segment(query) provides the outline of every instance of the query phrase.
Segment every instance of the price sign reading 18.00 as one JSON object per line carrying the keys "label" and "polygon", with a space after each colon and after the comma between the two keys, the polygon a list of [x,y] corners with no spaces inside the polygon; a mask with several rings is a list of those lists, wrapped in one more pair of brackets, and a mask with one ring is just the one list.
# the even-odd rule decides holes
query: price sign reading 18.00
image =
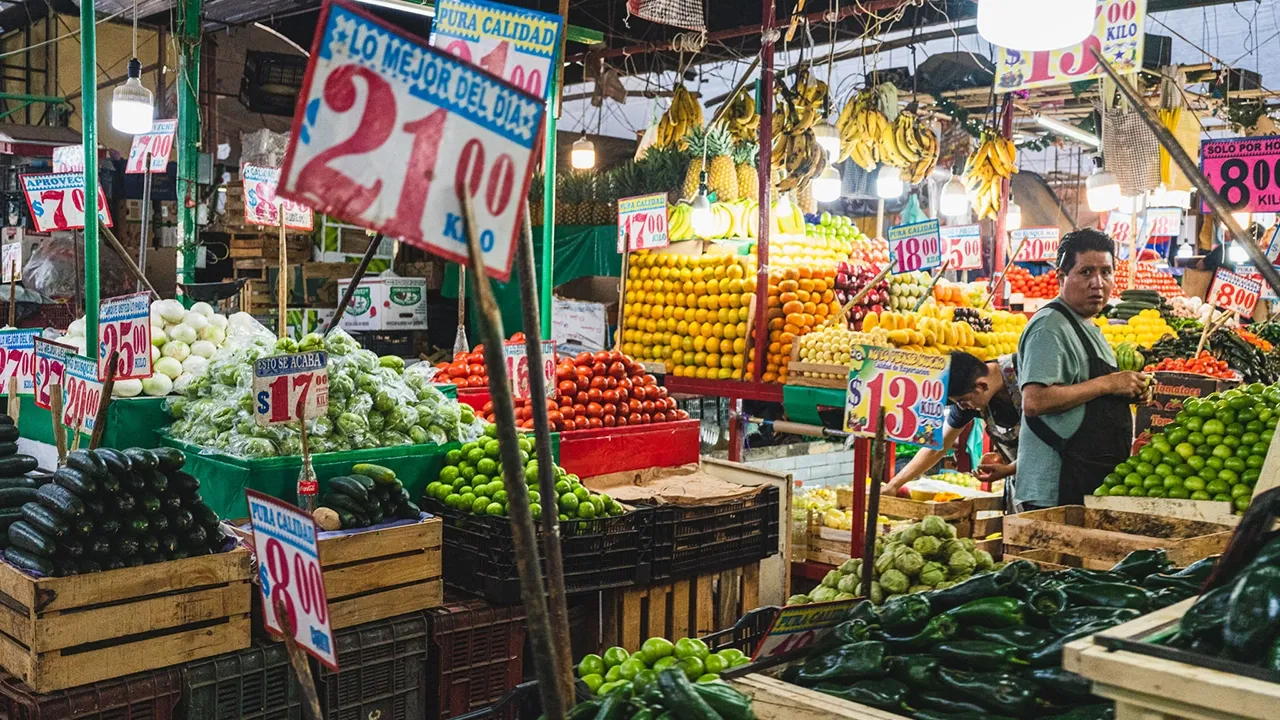
{"label": "price sign reading 18.00", "polygon": [[150,304],[150,293],[142,292],[103,300],[100,304],[99,319],[98,378],[105,381],[108,362],[112,351],[119,351],[115,379],[147,378],[152,375]]}
{"label": "price sign reading 18.00", "polygon": [[1212,305],[1246,317],[1252,316],[1261,292],[1261,286],[1259,282],[1220,268],[1216,272],[1208,297]]}
{"label": "price sign reading 18.00", "polygon": [[255,361],[253,385],[255,421],[261,426],[320,417],[327,411],[328,401],[327,353],[321,350],[303,353],[265,357]]}
{"label": "price sign reading 18.00", "polygon": [[1060,238],[1060,229],[1055,227],[1038,227],[1034,228],[1026,228],[1010,231],[1009,252],[1015,252],[1021,244],[1021,248],[1014,260],[1020,262],[1052,262],[1056,261]]}
{"label": "price sign reading 18.00", "polygon": [[554,59],[560,50],[561,16],[482,0],[438,0],[432,25],[431,44],[483,69],[544,100],[548,95]]}
{"label": "price sign reading 18.00", "polygon": [[793,653],[811,647],[845,619],[847,612],[859,601],[843,600],[842,601],[786,606],[779,612],[767,633],[753,653],[752,660],[759,661]]}
{"label": "price sign reading 18.00", "polygon": [[97,365],[95,361],[77,354],[71,354],[68,358],[64,372],[63,395],[63,412],[62,423],[73,430],[91,432],[95,427],[97,409],[100,403],[103,386],[97,379]]}
{"label": "price sign reading 18.00", "polygon": [[[524,341],[509,341],[503,344],[509,379],[514,397],[529,398],[531,390],[529,378],[532,371]],[[542,345],[543,373],[547,397],[556,396],[555,368],[556,354],[556,344],[554,340],[543,340]]]}
{"label": "price sign reading 18.00", "polygon": [[942,263],[942,253],[939,223],[936,219],[923,222],[892,227],[887,232],[888,243],[891,259],[895,264],[895,273],[910,272],[933,269]]}
{"label": "price sign reading 18.00", "polygon": [[32,394],[35,388],[34,371],[35,364],[34,353],[34,340],[42,331],[27,329],[0,330],[0,393],[7,393],[11,377],[17,379],[17,390],[19,394]]}
{"label": "price sign reading 18.00", "polygon": [[946,390],[949,378],[950,357],[854,344],[851,360],[846,401],[845,431],[862,435],[875,435],[881,407],[885,410],[885,430],[887,439],[937,449],[942,449],[943,426],[946,413]]}
{"label": "price sign reading 18.00", "polygon": [[973,270],[982,268],[982,244],[980,230],[980,225],[965,225],[942,228],[941,234],[943,253],[949,261],[948,266],[950,270]]}
{"label": "price sign reading 18.00", "polygon": [[35,379],[34,399],[37,406],[47,410],[52,410],[50,390],[53,384],[65,386],[64,371],[68,358],[75,351],[71,347],[37,337],[34,340],[35,370]]}
{"label": "price sign reading 18.00", "polygon": [[458,262],[468,262],[460,192],[471,198],[476,234],[489,275],[505,282],[509,277],[515,239],[533,168],[533,150],[542,141],[543,101],[486,72],[431,47],[395,27],[369,17],[343,0],[325,2],[304,84],[303,111],[296,114],[290,143],[281,176],[279,194],[309,205],[329,215],[398,238],[420,248]]}
{"label": "price sign reading 18.00", "polygon": [[655,194],[621,199],[617,200],[618,210],[618,250],[631,252],[669,246],[667,198],[665,193]]}

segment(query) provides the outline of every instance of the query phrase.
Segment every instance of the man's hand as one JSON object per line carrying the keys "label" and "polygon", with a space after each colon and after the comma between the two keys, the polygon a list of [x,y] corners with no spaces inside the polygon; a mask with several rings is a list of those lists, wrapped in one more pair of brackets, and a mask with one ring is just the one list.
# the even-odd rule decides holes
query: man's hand
{"label": "man's hand", "polygon": [[1012,476],[1016,473],[1016,465],[997,462],[991,463],[982,463],[976,468],[975,476],[982,482],[991,482]]}
{"label": "man's hand", "polygon": [[1140,397],[1146,392],[1148,385],[1148,377],[1142,373],[1130,371],[1121,371],[1105,376],[1107,381],[1110,394],[1122,397],[1133,398]]}
{"label": "man's hand", "polygon": [[896,496],[901,485],[902,484],[896,484],[892,482],[880,484],[880,495]]}

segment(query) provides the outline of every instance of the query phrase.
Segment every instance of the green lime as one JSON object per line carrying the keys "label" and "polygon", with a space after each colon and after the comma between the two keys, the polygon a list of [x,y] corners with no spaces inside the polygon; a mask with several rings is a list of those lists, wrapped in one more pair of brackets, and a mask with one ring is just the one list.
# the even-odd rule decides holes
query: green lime
{"label": "green lime", "polygon": [[460,503],[463,507],[470,508],[478,497],[472,492],[468,491],[463,493],[460,498]]}
{"label": "green lime", "polygon": [[1250,485],[1255,484],[1260,477],[1260,469],[1251,467],[1241,473],[1241,481]]}
{"label": "green lime", "polygon": [[617,665],[609,666],[604,676],[607,683],[613,683],[622,679],[621,676],[620,663]]}
{"label": "green lime", "polygon": [[1247,468],[1252,469],[1261,469],[1265,463],[1265,456],[1261,455],[1250,455],[1244,459]]}
{"label": "green lime", "polygon": [[602,675],[598,674],[588,674],[590,675],[580,676],[583,682],[593,694],[596,694],[605,681]]}
{"label": "green lime", "polygon": [[1219,434],[1206,434],[1204,444],[1214,447],[1223,444],[1224,436]]}
{"label": "green lime", "polygon": [[1206,482],[1204,479],[1197,476],[1192,476],[1184,480],[1183,485],[1187,490],[1194,492],[1203,491],[1206,486]]}
{"label": "green lime", "polygon": [[1189,433],[1194,432],[1200,432],[1204,426],[1205,420],[1199,416],[1193,417],[1187,419],[1184,425],[1185,428]]}
{"label": "green lime", "polygon": [[1111,486],[1119,484],[1123,482],[1122,478],[1114,473],[1110,473],[1105,477],[1103,482],[1105,486]]}
{"label": "green lime", "polygon": [[433,481],[426,487],[425,494],[429,497],[436,497],[437,494],[444,485],[438,481]]}
{"label": "green lime", "polygon": [[1214,447],[1212,453],[1214,457],[1225,458],[1233,455],[1232,449],[1224,445],[1219,445],[1221,446]]}
{"label": "green lime", "polygon": [[712,654],[707,656],[703,662],[705,671],[717,675],[729,668],[729,662],[724,658],[716,654]]}
{"label": "green lime", "polygon": [[674,650],[674,644],[665,638],[659,637],[653,637],[645,640],[640,649],[639,654],[644,660],[646,664],[652,666],[657,660],[672,655]]}
{"label": "green lime", "polygon": [[1211,481],[1217,479],[1219,470],[1211,466],[1207,466],[1197,473],[1200,477],[1207,481]]}
{"label": "green lime", "polygon": [[705,673],[705,669],[703,661],[694,655],[680,660],[679,666],[685,673],[686,677],[690,680],[694,680]]}
{"label": "green lime", "polygon": [[653,664],[653,670],[658,671],[659,672],[677,664],[680,660],[673,655],[661,658]]}
{"label": "green lime", "polygon": [[1214,416],[1215,408],[1211,402],[1200,402],[1195,408],[1194,415],[1199,418],[1211,418]]}
{"label": "green lime", "polygon": [[462,459],[462,452],[458,449],[448,450],[445,456],[445,461],[447,465],[456,465]]}
{"label": "green lime", "polygon": [[1142,487],[1133,487],[1129,489],[1128,495],[1135,497],[1142,497],[1146,496],[1146,489]]}
{"label": "green lime", "polygon": [[1197,455],[1186,458],[1186,462],[1188,466],[1197,471],[1205,467],[1206,463],[1205,459]]}
{"label": "green lime", "polygon": [[1174,467],[1174,475],[1180,478],[1185,478],[1195,474],[1195,469],[1189,464],[1182,464]]}
{"label": "green lime", "polygon": [[498,464],[493,458],[486,457],[479,460],[476,465],[478,473],[492,477],[498,470]]}
{"label": "green lime", "polygon": [[1092,493],[1094,496],[1103,497],[1109,495],[1111,488],[1118,487],[1124,487],[1122,486],[1108,485],[1104,483],[1098,486]]}
{"label": "green lime", "polygon": [[585,520],[594,519],[597,515],[597,509],[593,503],[589,502],[583,502],[578,505],[577,512],[579,518]]}
{"label": "green lime", "polygon": [[477,496],[490,497],[491,494],[488,489],[488,479],[480,475],[476,475],[473,479],[472,490]]}
{"label": "green lime", "polygon": [[1234,449],[1241,446],[1241,441],[1239,437],[1231,435],[1226,435],[1221,439],[1220,444]]}
{"label": "green lime", "polygon": [[1130,459],[1120,463],[1115,467],[1114,473],[1122,477],[1134,471],[1134,463]]}
{"label": "green lime", "polygon": [[579,499],[571,493],[566,493],[560,496],[558,504],[560,510],[566,513],[577,513],[579,506]]}
{"label": "green lime", "polygon": [[1201,432],[1193,431],[1188,436],[1187,442],[1194,446],[1198,447],[1204,445],[1206,441],[1205,435]]}
{"label": "green lime", "polygon": [[1183,487],[1183,479],[1175,475],[1169,475],[1171,476],[1164,477],[1162,485],[1166,490],[1175,487]]}
{"label": "green lime", "polygon": [[1188,499],[1191,495],[1185,487],[1176,487],[1167,489],[1167,498]]}
{"label": "green lime", "polygon": [[1239,511],[1242,512],[1246,511],[1249,507],[1251,503],[1251,498],[1249,495],[1246,495],[1235,498],[1234,503],[1235,508]]}
{"label": "green lime", "polygon": [[534,447],[533,443],[532,443],[528,437],[520,437],[518,440],[518,445],[520,450],[526,452],[532,452]]}
{"label": "green lime", "polygon": [[496,424],[491,424],[484,427],[484,434],[488,437],[493,438],[497,438],[497,428]]}
{"label": "green lime", "polygon": [[1205,420],[1201,429],[1201,432],[1207,436],[1217,434],[1223,434],[1225,431],[1225,427],[1222,421],[1215,419]]}
{"label": "green lime", "polygon": [[475,464],[485,457],[486,455],[484,450],[477,447],[466,453],[465,458],[469,463]]}
{"label": "green lime", "polygon": [[632,681],[633,686],[637,691],[641,691],[645,688],[653,684],[657,679],[657,672],[652,669],[645,669],[638,673]]}
{"label": "green lime", "polygon": [[450,493],[444,498],[445,505],[451,508],[459,508],[460,495],[456,493]]}
{"label": "green lime", "polygon": [[1180,442],[1175,448],[1175,452],[1184,459],[1188,459],[1194,456],[1195,452],[1195,447],[1188,442]]}
{"label": "green lime", "polygon": [[1191,493],[1190,499],[1195,500],[1210,500],[1211,496],[1207,493],[1202,490],[1197,490]]}
{"label": "green lime", "polygon": [[1219,479],[1215,479],[1208,482],[1205,487],[1205,492],[1215,496],[1229,492],[1229,485],[1225,482]]}
{"label": "green lime", "polygon": [[1229,484],[1234,484],[1239,482],[1240,478],[1239,474],[1235,471],[1228,469],[1224,469],[1219,471],[1218,479]]}
{"label": "green lime", "polygon": [[1146,494],[1147,497],[1160,498],[1167,497],[1167,492],[1165,488],[1161,487],[1155,487],[1147,489]]}
{"label": "green lime", "polygon": [[530,503],[530,510],[532,517],[536,520],[540,519],[542,510],[542,507],[540,503]]}
{"label": "green lime", "polygon": [[1233,499],[1243,496],[1250,496],[1254,489],[1245,483],[1240,483],[1235,485],[1231,486],[1229,493]]}
{"label": "green lime", "polygon": [[491,440],[485,443],[483,450],[484,455],[490,458],[497,458],[500,453],[500,445],[499,441],[495,439],[496,440]]}
{"label": "green lime", "polygon": [[541,503],[541,496],[539,491],[531,488],[528,492],[529,501],[532,503]]}
{"label": "green lime", "polygon": [[1130,487],[1126,485],[1117,485],[1112,487],[1108,494],[1112,496],[1127,496]]}
{"label": "green lime", "polygon": [[1155,474],[1162,477],[1166,477],[1173,474],[1173,467],[1167,463],[1161,462],[1155,466],[1154,470]]}
{"label": "green lime", "polygon": [[591,492],[586,488],[580,485],[578,485],[573,491],[574,495],[576,495],[580,501],[586,501],[590,499]]}
{"label": "green lime", "polygon": [[1144,461],[1137,464],[1134,471],[1138,474],[1144,477],[1153,474],[1154,470],[1154,464]]}
{"label": "green lime", "polygon": [[452,484],[459,476],[459,469],[455,466],[445,466],[441,469],[438,477],[440,482],[446,484]]}
{"label": "green lime", "polygon": [[505,505],[507,502],[507,494],[505,490],[498,490],[491,495],[494,502],[500,503]]}
{"label": "green lime", "polygon": [[506,515],[506,508],[502,503],[492,502],[488,506],[486,511],[488,515],[498,517]]}
{"label": "green lime", "polygon": [[459,466],[461,478],[470,481],[476,474],[475,466],[468,462]]}
{"label": "green lime", "polygon": [[600,655],[592,653],[584,656],[578,665],[577,671],[579,676],[585,679],[586,676],[591,674],[602,675],[606,669],[603,660]]}
{"label": "green lime", "polygon": [[560,480],[556,482],[555,486],[556,494],[561,495],[570,491],[570,487],[568,482],[564,480]]}
{"label": "green lime", "polygon": [[1172,447],[1167,439],[1163,436],[1157,436],[1151,441],[1151,446],[1159,452],[1162,457],[1172,452]]}
{"label": "green lime", "polygon": [[469,481],[464,478],[460,477],[454,481],[452,485],[452,491],[461,494],[468,491],[470,487]]}
{"label": "green lime", "polygon": [[1142,461],[1153,464],[1158,463],[1162,455],[1154,448],[1149,445],[1140,450],[1139,455]]}
{"label": "green lime", "polygon": [[482,496],[478,496],[472,503],[470,508],[473,513],[480,515],[486,514],[490,502],[489,498]]}
{"label": "green lime", "polygon": [[640,672],[647,669],[644,661],[638,656],[632,656],[619,665],[621,677],[629,681],[633,680]]}
{"label": "green lime", "polygon": [[1213,495],[1211,499],[1216,502],[1231,502],[1232,500],[1231,496],[1227,493],[1218,493],[1220,494]]}
{"label": "green lime", "polygon": [[1161,476],[1153,474],[1143,479],[1143,488],[1147,489],[1163,487],[1163,479]]}

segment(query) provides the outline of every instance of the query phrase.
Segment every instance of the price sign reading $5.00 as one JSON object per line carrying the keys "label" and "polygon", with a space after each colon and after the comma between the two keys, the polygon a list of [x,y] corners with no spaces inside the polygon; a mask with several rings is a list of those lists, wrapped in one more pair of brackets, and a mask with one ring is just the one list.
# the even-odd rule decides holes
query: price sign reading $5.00
{"label": "price sign reading $5.00", "polygon": [[561,16],[482,0],[438,0],[432,25],[431,44],[489,72],[534,96],[544,99],[548,96],[554,60],[560,49]]}
{"label": "price sign reading $5.00", "polygon": [[142,292],[103,300],[100,304],[99,320],[98,379],[105,380],[108,360],[113,351],[118,351],[118,361],[115,376],[117,380],[134,378],[141,379],[150,377],[152,373],[150,306],[150,293]]}
{"label": "price sign reading $5.00", "polygon": [[47,410],[52,410],[50,390],[53,384],[65,386],[64,373],[68,357],[75,351],[71,347],[37,337],[34,340],[35,370],[35,380],[34,399],[37,406]]}
{"label": "price sign reading $5.00", "polygon": [[63,406],[62,424],[74,430],[90,432],[95,428],[97,410],[100,403],[103,385],[97,378],[97,363],[89,358],[76,354],[71,354],[68,358],[65,366],[62,398]]}
{"label": "price sign reading $5.00", "polygon": [[253,490],[246,491],[252,529],[255,555],[258,559],[264,621],[267,629],[277,636],[283,635],[283,626],[277,612],[277,604],[282,606],[295,640],[301,647],[331,670],[339,671],[327,602],[327,594],[319,562],[315,522],[309,514],[292,505]]}
{"label": "price sign reading $5.00", "polygon": [[939,220],[930,220],[924,222],[892,227],[887,232],[888,244],[892,261],[896,262],[894,274],[933,269],[942,263],[942,253]]}
{"label": "price sign reading $5.00", "polygon": [[22,394],[33,394],[35,388],[34,371],[35,363],[34,352],[35,348],[34,341],[41,331],[28,329],[11,329],[9,330],[0,330],[0,393],[7,393],[11,377],[17,379],[17,393]]}
{"label": "price sign reading $5.00", "polygon": [[1216,272],[1208,297],[1211,304],[1219,308],[1233,312],[1244,317],[1252,316],[1261,292],[1261,285],[1258,281],[1247,278],[1235,273],[1219,268]]}
{"label": "price sign reading $5.00", "polygon": [[265,357],[255,361],[253,382],[254,414],[256,422],[262,426],[319,417],[327,412],[328,398],[327,354],[321,350],[303,353]]}
{"label": "price sign reading $5.00", "polygon": [[[524,341],[509,341],[503,344],[508,376],[514,397],[529,398],[531,393],[530,375],[531,371],[527,350]],[[556,344],[554,340],[543,340],[542,345],[543,373],[547,397],[554,397],[556,393],[555,371],[556,365]]]}
{"label": "price sign reading $5.00", "polygon": [[875,435],[881,407],[885,410],[885,431],[887,439],[937,449],[942,449],[943,426],[946,413],[946,390],[949,379],[950,357],[945,355],[932,355],[854,344],[851,358],[846,401],[845,431],[862,435]]}
{"label": "price sign reading $5.00", "polygon": [[533,150],[541,142],[544,107],[542,100],[358,10],[345,0],[329,0],[323,5],[315,45],[306,73],[302,112],[297,113],[280,180],[279,195],[304,203],[329,215],[398,238],[414,246],[463,264],[469,261],[460,193],[471,199],[474,226],[488,274],[504,283],[509,278],[515,239],[533,168]]}

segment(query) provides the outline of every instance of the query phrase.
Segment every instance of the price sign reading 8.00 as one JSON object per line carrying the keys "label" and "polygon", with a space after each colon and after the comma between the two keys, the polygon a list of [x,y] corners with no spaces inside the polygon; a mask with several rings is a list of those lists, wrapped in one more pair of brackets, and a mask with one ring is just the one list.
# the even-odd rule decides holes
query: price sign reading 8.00
{"label": "price sign reading 8.00", "polygon": [[22,394],[33,394],[35,387],[34,372],[35,366],[34,349],[34,340],[42,331],[26,329],[12,329],[0,331],[0,392],[7,393],[10,379],[17,378],[17,393]]}
{"label": "price sign reading 8.00", "polygon": [[554,59],[559,50],[562,24],[560,16],[482,0],[439,0],[432,26],[431,45],[442,48],[468,63],[476,65],[532,95],[545,99],[548,94]]}
{"label": "price sign reading 8.00", "polygon": [[885,434],[888,439],[941,450],[946,403],[945,398],[951,358],[869,346],[856,346],[851,360],[846,405],[845,430],[864,435],[875,435],[880,409],[885,411]]}
{"label": "price sign reading 8.00", "polygon": [[150,307],[150,293],[144,292],[104,300],[100,303],[99,320],[98,379],[105,380],[108,361],[112,352],[119,352],[115,379],[146,378],[152,375]]}
{"label": "price sign reading 8.00", "polygon": [[63,407],[62,423],[66,426],[78,431],[91,431],[95,428],[97,409],[100,403],[103,386],[97,379],[97,363],[89,358],[76,354],[71,354],[67,360],[64,372],[63,395],[62,399]]}
{"label": "price sign reading 8.00", "polygon": [[1261,284],[1257,281],[1220,268],[1216,272],[1208,297],[1212,305],[1246,317],[1252,316],[1261,292]]}
{"label": "price sign reading 8.00", "polygon": [[51,385],[65,386],[64,371],[67,360],[74,351],[71,347],[37,337],[34,340],[35,372],[34,400],[37,406],[47,410],[52,410],[51,395]]}
{"label": "price sign reading 8.00", "polygon": [[[1201,148],[1201,166],[1204,176],[1232,210],[1248,210],[1255,213],[1280,211],[1280,136],[1233,138],[1203,142]],[[1203,206],[1208,213],[1208,205],[1206,201]]]}
{"label": "price sign reading 8.00", "polygon": [[319,417],[326,412],[328,405],[327,353],[320,351],[309,352],[260,358],[254,362],[253,394],[255,420],[260,425],[268,425]]}
{"label": "price sign reading 8.00", "polygon": [[[504,344],[504,351],[509,381],[511,385],[513,396],[520,398],[529,398],[531,393],[530,376],[532,370],[524,341],[509,341]],[[555,368],[556,354],[556,344],[554,340],[543,340],[542,350],[544,385],[547,397],[556,396]]]}
{"label": "price sign reading 8.00", "polygon": [[887,232],[888,244],[891,258],[895,263],[895,273],[911,272],[931,269],[940,265],[942,261],[942,253],[939,220],[930,220],[924,222],[892,227]]}

